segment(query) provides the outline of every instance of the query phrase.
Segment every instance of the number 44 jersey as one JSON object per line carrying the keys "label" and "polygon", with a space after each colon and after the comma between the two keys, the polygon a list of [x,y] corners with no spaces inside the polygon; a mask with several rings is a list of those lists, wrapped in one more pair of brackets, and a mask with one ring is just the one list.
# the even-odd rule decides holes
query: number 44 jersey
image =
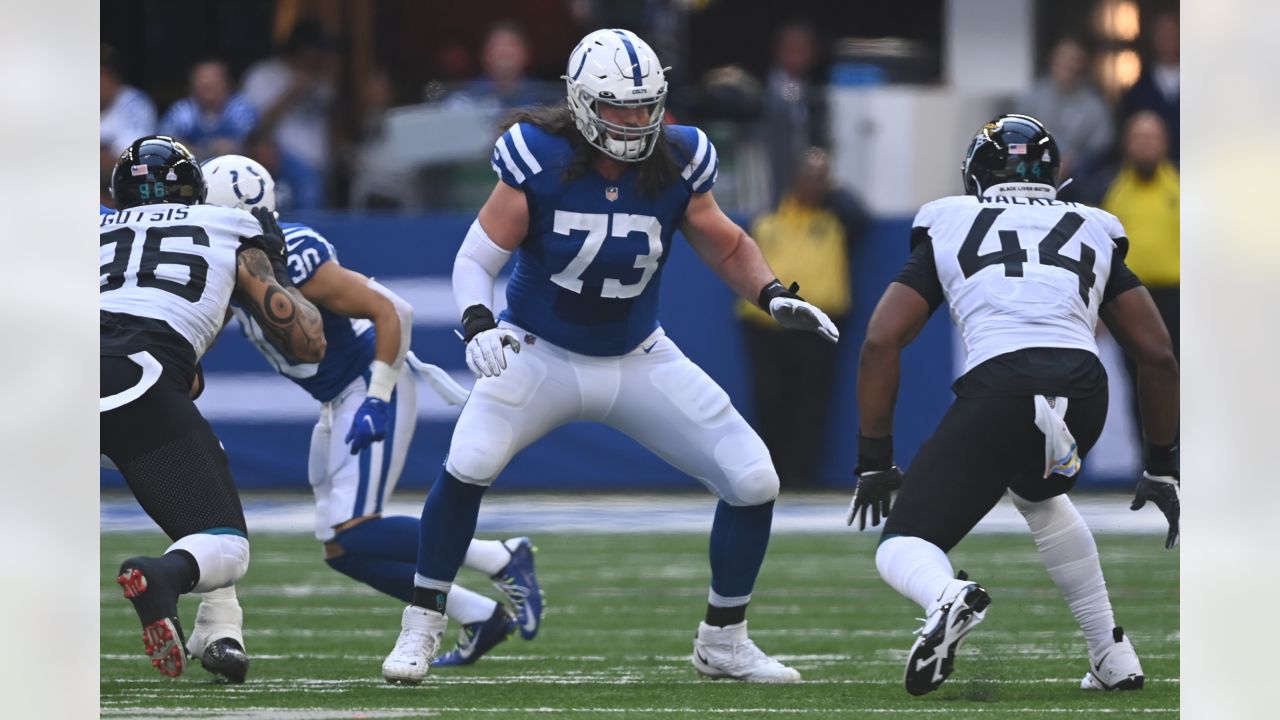
{"label": "number 44 jersey", "polygon": [[224,320],[237,275],[237,254],[245,242],[258,247],[263,230],[257,220],[245,211],[209,205],[158,204],[141,206],[100,216],[100,310],[161,321],[189,343],[197,361],[215,340]]}
{"label": "number 44 jersey", "polygon": [[1074,348],[1097,354],[1095,331],[1100,305],[1140,283],[1122,262],[1129,244],[1119,220],[1105,211],[1072,202],[1040,198],[952,196],[924,205],[914,219],[912,235],[913,256],[902,276],[935,307],[945,298],[963,341],[966,355],[965,372],[996,356],[1027,348]]}

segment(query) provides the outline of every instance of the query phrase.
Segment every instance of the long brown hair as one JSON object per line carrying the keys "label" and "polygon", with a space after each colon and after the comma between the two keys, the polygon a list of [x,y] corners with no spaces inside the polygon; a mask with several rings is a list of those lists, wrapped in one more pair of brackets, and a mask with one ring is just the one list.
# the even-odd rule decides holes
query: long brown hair
{"label": "long brown hair", "polygon": [[[513,125],[520,122],[529,123],[549,133],[565,138],[573,149],[573,158],[563,172],[562,179],[566,182],[571,182],[583,176],[590,167],[598,149],[589,143],[576,127],[571,109],[565,104],[543,105],[515,110],[504,119],[501,127],[504,132]],[[638,164],[638,187],[646,195],[654,199],[680,178],[681,166],[675,158],[674,149],[664,129],[655,136],[656,145],[650,156]]]}

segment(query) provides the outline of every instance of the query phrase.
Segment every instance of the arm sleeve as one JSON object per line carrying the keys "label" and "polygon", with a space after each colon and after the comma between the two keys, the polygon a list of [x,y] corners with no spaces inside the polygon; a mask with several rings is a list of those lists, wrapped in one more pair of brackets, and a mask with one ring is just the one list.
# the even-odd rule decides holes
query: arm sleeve
{"label": "arm sleeve", "polygon": [[452,275],[452,285],[459,316],[464,315],[467,309],[478,304],[491,309],[493,305],[493,292],[495,279],[512,254],[498,246],[487,235],[477,219],[471,226],[455,258]]}
{"label": "arm sleeve", "polygon": [[1140,278],[1125,264],[1124,260],[1128,250],[1129,242],[1126,236],[1112,238],[1116,245],[1112,255],[1110,272],[1106,286],[1103,293],[1102,304],[1104,305],[1119,295],[1134,288],[1142,286]]}
{"label": "arm sleeve", "polygon": [[905,285],[913,289],[925,299],[929,306],[930,313],[936,310],[946,299],[937,273],[932,244],[927,228],[917,227],[912,229],[912,254],[894,281]]}

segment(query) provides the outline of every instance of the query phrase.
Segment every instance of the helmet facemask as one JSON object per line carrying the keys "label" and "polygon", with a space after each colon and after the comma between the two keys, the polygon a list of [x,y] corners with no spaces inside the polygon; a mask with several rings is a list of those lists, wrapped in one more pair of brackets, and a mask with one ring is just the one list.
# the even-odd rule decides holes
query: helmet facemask
{"label": "helmet facemask", "polygon": [[[664,86],[658,96],[633,99],[618,99],[597,97],[581,83],[565,75],[568,92],[568,102],[574,116],[576,126],[590,144],[615,159],[625,162],[640,162],[650,156],[657,144],[656,140],[662,126],[666,98]],[[645,124],[638,127],[611,122],[600,115],[601,104],[622,108],[634,108],[639,107],[647,109]]]}

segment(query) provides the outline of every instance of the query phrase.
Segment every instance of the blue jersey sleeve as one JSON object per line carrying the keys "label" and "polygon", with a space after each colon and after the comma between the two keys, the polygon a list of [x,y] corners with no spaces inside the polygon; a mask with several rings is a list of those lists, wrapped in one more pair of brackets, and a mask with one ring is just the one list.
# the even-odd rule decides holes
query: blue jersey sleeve
{"label": "blue jersey sleeve", "polygon": [[100,204],[100,217],[104,215],[110,214],[116,212],[109,208],[104,205]]}
{"label": "blue jersey sleeve", "polygon": [[665,129],[676,147],[677,160],[682,164],[681,178],[693,193],[703,193],[712,189],[718,176],[718,159],[715,146],[701,129],[695,127],[671,125]]}
{"label": "blue jersey sleeve", "polygon": [[551,139],[542,131],[526,123],[513,124],[496,142],[491,159],[491,166],[502,181],[514,188],[524,189],[534,176],[545,171],[545,162]]}
{"label": "blue jersey sleeve", "polygon": [[281,223],[285,236],[288,266],[291,280],[297,286],[301,286],[311,278],[321,265],[331,260],[336,261],[336,252],[333,246],[321,235],[310,227],[295,223]]}

